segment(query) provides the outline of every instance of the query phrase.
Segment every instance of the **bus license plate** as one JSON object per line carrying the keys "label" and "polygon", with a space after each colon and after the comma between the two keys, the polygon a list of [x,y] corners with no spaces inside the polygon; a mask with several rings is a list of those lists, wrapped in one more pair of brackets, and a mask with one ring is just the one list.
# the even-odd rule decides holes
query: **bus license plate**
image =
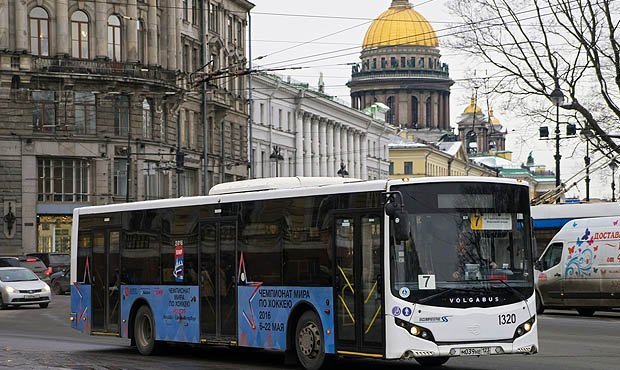
{"label": "bus license plate", "polygon": [[478,356],[489,355],[491,354],[490,347],[471,347],[469,348],[461,348],[460,351],[460,355],[463,356]]}

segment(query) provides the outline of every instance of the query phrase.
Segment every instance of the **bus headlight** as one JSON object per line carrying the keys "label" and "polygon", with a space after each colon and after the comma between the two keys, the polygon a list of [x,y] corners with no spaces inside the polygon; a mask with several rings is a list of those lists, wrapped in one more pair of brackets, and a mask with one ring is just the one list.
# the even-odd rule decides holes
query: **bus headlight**
{"label": "bus headlight", "polygon": [[398,318],[395,318],[396,325],[406,330],[412,335],[426,340],[433,341],[435,340],[433,335],[431,331],[426,328],[413,324]]}
{"label": "bus headlight", "polygon": [[528,320],[517,327],[513,336],[513,340],[531,331],[533,327],[535,320],[535,315]]}

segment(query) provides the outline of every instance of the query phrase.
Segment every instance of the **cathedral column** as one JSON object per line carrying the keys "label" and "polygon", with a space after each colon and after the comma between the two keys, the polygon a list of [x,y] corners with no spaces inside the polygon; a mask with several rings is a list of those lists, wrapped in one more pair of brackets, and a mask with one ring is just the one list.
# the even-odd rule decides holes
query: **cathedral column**
{"label": "cathedral column", "polygon": [[312,176],[312,161],[311,138],[311,116],[308,114],[304,114],[304,124],[303,122],[304,130],[303,146],[304,150],[304,169],[303,175],[308,177]]}
{"label": "cathedral column", "polygon": [[10,36],[9,25],[9,18],[10,20],[9,13],[8,0],[0,0],[0,49],[9,49],[10,47],[9,34]]}
{"label": "cathedral column", "polygon": [[354,159],[356,154],[354,150],[353,137],[353,130],[349,129],[346,134],[347,140],[347,168],[350,177],[353,177],[354,171],[355,162]]}
{"label": "cathedral column", "polygon": [[167,51],[166,49],[167,57],[167,69],[172,70],[177,70],[177,53],[176,12],[176,0],[168,0],[168,8],[166,9],[167,15]]}
{"label": "cathedral column", "polygon": [[334,121],[330,120],[327,124],[327,156],[326,161],[327,171],[326,175],[330,177],[335,176],[335,171],[336,165],[334,155]]}
{"label": "cathedral column", "polygon": [[438,94],[437,92],[433,92],[432,94],[431,92],[431,109],[432,113],[431,118],[431,127],[434,128],[439,128],[438,112],[439,112]]}
{"label": "cathedral column", "polygon": [[334,123],[334,175],[335,177],[337,172],[340,168],[340,164],[342,160],[342,156],[341,133],[341,125],[338,123]]}
{"label": "cathedral column", "polygon": [[138,59],[137,50],[137,25],[138,21],[137,10],[137,0],[128,0],[127,5],[127,14],[130,19],[127,20],[127,33],[126,37],[127,43],[127,61],[131,63],[135,63]]}
{"label": "cathedral column", "polygon": [[[68,0],[56,0],[56,33],[55,40],[71,40],[71,36],[69,33],[69,29]],[[70,42],[57,42],[55,47],[57,55],[61,56],[70,54],[69,48]]]}
{"label": "cathedral column", "polygon": [[361,152],[360,138],[361,138],[360,132],[356,130],[353,134],[354,154],[354,173],[356,178],[360,178],[361,172],[361,158],[363,155]]}
{"label": "cathedral column", "polygon": [[445,102],[444,106],[446,121],[446,129],[449,130],[450,130],[450,93],[449,91],[444,93]]}
{"label": "cathedral column", "polygon": [[319,121],[319,129],[320,161],[320,165],[319,176],[327,176],[327,119],[322,117]]}
{"label": "cathedral column", "polygon": [[443,92],[440,91],[437,93],[438,97],[438,108],[437,106],[438,112],[438,128],[442,130],[443,130],[444,122],[444,114],[443,107],[444,101]]}
{"label": "cathedral column", "polygon": [[148,22],[147,26],[148,32],[148,65],[159,65],[159,53],[157,41],[158,35],[158,28],[157,5],[157,0],[149,0],[149,4],[147,16],[148,16]]}
{"label": "cathedral column", "polygon": [[295,114],[296,118],[295,141],[295,149],[296,147],[295,156],[295,176],[303,176],[303,123],[303,112],[299,111]]}
{"label": "cathedral column", "polygon": [[320,117],[314,115],[311,120],[311,135],[312,141],[311,139],[312,171],[312,176],[314,177],[319,176],[320,165],[319,156],[320,156],[319,151],[319,121]]}
{"label": "cathedral column", "polygon": [[348,162],[349,157],[348,148],[348,132],[347,128],[343,125],[341,128],[340,135],[341,160],[342,162],[345,166],[347,171],[351,171],[350,170]]}
{"label": "cathedral column", "polygon": [[[27,3],[26,0],[17,0],[15,3],[15,11],[16,43],[16,51],[25,51],[29,50],[28,33],[29,18],[28,17]],[[7,25],[8,28],[8,22]]]}
{"label": "cathedral column", "polygon": [[360,178],[367,181],[368,177],[367,159],[368,155],[368,139],[366,134],[362,135],[361,136],[361,173]]}

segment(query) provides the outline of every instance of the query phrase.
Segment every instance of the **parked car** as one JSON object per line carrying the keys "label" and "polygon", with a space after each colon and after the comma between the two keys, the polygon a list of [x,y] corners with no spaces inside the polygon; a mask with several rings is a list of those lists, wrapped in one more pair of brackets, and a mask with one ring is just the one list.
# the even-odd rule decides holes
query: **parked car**
{"label": "parked car", "polygon": [[52,273],[52,269],[47,267],[39,258],[35,257],[28,257],[24,256],[19,258],[20,267],[24,267],[29,269],[33,271],[40,279],[46,282],[49,282],[49,278]]}
{"label": "parked car", "polygon": [[44,282],[40,280],[32,270],[22,267],[0,267],[0,309],[4,309],[8,306],[32,305],[37,304],[42,308],[47,308],[51,300],[51,294],[50,287]]}
{"label": "parked car", "polygon": [[65,294],[70,292],[70,268],[65,268],[64,270],[53,273],[50,278],[50,283],[49,283],[53,293],[59,295]]}
{"label": "parked car", "polygon": [[20,260],[16,257],[0,257],[0,267],[18,267],[20,266],[19,261]]}
{"label": "parked car", "polygon": [[52,253],[30,253],[25,256],[30,257],[36,257],[40,259],[46,266],[52,268],[52,272],[56,272],[64,270],[66,268],[70,267],[70,254],[64,253],[50,252]]}

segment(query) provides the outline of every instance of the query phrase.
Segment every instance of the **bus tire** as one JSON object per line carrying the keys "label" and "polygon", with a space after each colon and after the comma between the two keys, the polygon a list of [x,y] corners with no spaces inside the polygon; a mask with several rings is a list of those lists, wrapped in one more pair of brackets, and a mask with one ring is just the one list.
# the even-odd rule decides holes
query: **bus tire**
{"label": "bus tire", "polygon": [[590,317],[594,315],[595,311],[595,309],[591,308],[578,308],[577,311],[578,312],[580,316]]}
{"label": "bus tire", "polygon": [[544,313],[545,308],[542,302],[542,300],[538,292],[536,292],[536,297],[535,295],[536,303],[536,313],[540,315]]}
{"label": "bus tire", "polygon": [[134,336],[136,348],[141,355],[149,356],[156,353],[157,349],[156,333],[155,324],[151,310],[147,305],[142,305],[138,310],[134,322]]}
{"label": "bus tire", "polygon": [[294,341],[297,357],[303,368],[307,370],[318,370],[323,366],[325,359],[325,351],[323,329],[321,321],[317,314],[312,311],[306,311],[301,316],[297,322]]}
{"label": "bus tire", "polygon": [[425,357],[415,358],[416,361],[421,365],[427,367],[425,366],[431,367],[440,366],[444,364],[449,360],[449,356],[446,356],[442,357]]}

